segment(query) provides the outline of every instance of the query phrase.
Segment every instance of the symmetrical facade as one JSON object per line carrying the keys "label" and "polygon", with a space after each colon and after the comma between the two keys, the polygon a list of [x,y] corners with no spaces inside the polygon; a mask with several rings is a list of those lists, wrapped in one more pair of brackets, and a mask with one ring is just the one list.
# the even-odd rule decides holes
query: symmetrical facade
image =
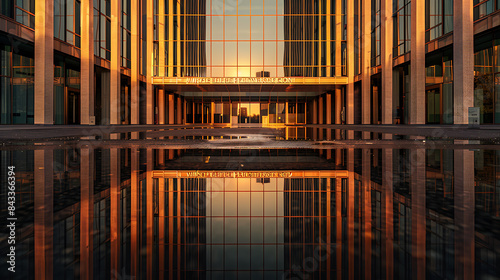
{"label": "symmetrical facade", "polygon": [[0,124],[7,124],[234,124],[406,124],[467,124],[467,107],[480,107],[482,124],[500,124],[500,0],[438,0],[414,1],[405,0],[307,1],[261,0],[248,1],[212,0],[151,1],[139,0],[25,0],[21,1],[2,1],[0,8]]}

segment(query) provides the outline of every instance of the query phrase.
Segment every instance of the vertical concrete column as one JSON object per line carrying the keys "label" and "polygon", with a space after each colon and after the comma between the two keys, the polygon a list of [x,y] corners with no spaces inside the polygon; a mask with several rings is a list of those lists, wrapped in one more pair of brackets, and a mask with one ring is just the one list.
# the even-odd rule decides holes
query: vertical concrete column
{"label": "vertical concrete column", "polygon": [[323,115],[323,109],[324,101],[323,94],[319,96],[318,107],[318,120],[319,124],[324,124]]}
{"label": "vertical concrete column", "polygon": [[[331,38],[331,28],[332,30],[331,21],[331,17],[335,16],[331,14],[331,1],[326,1],[326,48],[325,52],[326,56],[326,74],[327,78],[332,76],[331,61],[331,44],[332,40],[335,40],[335,38]],[[335,26],[332,27],[335,28]],[[335,72],[332,73],[335,74]]]}
{"label": "vertical concrete column", "polygon": [[158,48],[159,52],[158,57],[158,76],[161,77],[165,76],[165,1],[158,1],[158,36],[159,45]]}
{"label": "vertical concrete column", "polygon": [[80,74],[81,76],[80,96],[81,100],[80,105],[80,123],[86,125],[90,124],[90,117],[94,115],[94,50],[93,11],[94,13],[93,4],[93,0],[81,0],[81,70]]}
{"label": "vertical concrete column", "polygon": [[168,77],[173,77],[174,57],[174,5],[175,1],[169,1],[168,16],[169,23],[168,26]]}
{"label": "vertical concrete column", "polygon": [[[52,279],[53,275],[53,175],[53,150],[34,150],[34,182],[36,187],[34,189],[34,228],[35,274],[35,279]],[[53,62],[50,66],[53,67]]]}
{"label": "vertical concrete column", "polygon": [[285,103],[285,124],[288,124],[289,122],[289,112],[288,114],[289,103],[287,100]]}
{"label": "vertical concrete column", "polygon": [[[181,55],[181,24],[177,24],[176,26],[177,38],[177,42],[176,40],[177,46],[177,53],[176,51],[177,57],[177,66],[176,64],[177,71],[177,75],[178,77],[182,76],[181,73],[181,60],[182,62]],[[176,14],[177,19],[177,23],[181,23],[181,9],[182,9],[184,5],[181,6],[181,5],[180,1],[176,1],[177,9],[177,16]],[[186,36],[183,37],[186,38]]]}
{"label": "vertical concrete column", "polygon": [[346,96],[346,101],[347,105],[346,112],[346,116],[347,124],[354,124],[354,68],[354,20],[354,1],[347,1],[347,66],[348,82]]}
{"label": "vertical concrete column", "polygon": [[139,108],[140,104],[139,100],[140,86],[139,75],[141,66],[139,53],[140,53],[139,18],[140,18],[139,11],[139,0],[130,0],[131,6],[131,14],[130,18],[131,22],[131,81],[130,99],[131,101],[130,107],[131,111],[131,124],[139,124],[140,120],[140,110]]}
{"label": "vertical concrete column", "polygon": [[145,75],[146,81],[146,113],[147,111],[146,122],[148,124],[153,124],[155,111],[154,110],[154,88],[152,84],[153,53],[153,16],[154,12],[153,7],[153,1],[147,1],[146,8],[146,45],[146,56],[145,60],[146,64],[146,71]]}
{"label": "vertical concrete column", "polygon": [[180,96],[178,96],[177,99],[176,106],[177,104],[177,109],[176,124],[181,124],[183,123],[182,116],[182,100]]}
{"label": "vertical concrete column", "polygon": [[328,92],[327,94],[326,92],[326,124],[332,124],[332,94]]}
{"label": "vertical concrete column", "polygon": [[[317,49],[318,55],[316,63],[317,63],[317,69],[318,73],[321,73],[321,68],[322,64],[321,57],[322,57],[325,50],[323,50],[321,42],[327,38],[323,38],[322,29],[323,28],[322,23],[322,16],[317,17],[317,28],[318,44]],[[321,8],[321,1],[317,1],[317,10],[319,11],[323,10]],[[325,35],[326,37],[326,33],[325,31]],[[326,30],[326,25],[325,28]]]}
{"label": "vertical concrete column", "polygon": [[53,100],[54,74],[54,51],[53,47],[54,35],[53,15],[54,11],[54,1],[39,0],[35,0],[35,8],[36,12],[35,19],[35,49],[34,100],[34,124],[53,124],[54,115],[53,110],[54,101]]}
{"label": "vertical concrete column", "polygon": [[384,278],[389,280],[393,279],[393,249],[393,184],[393,149],[384,149],[382,152],[382,189],[383,191],[381,199],[382,209],[382,243],[381,257],[382,259],[382,269]]}
{"label": "vertical concrete column", "polygon": [[94,164],[93,149],[89,148],[82,148],[80,151],[80,193],[81,197],[80,202],[80,279],[85,280],[89,280],[93,279],[93,219],[94,197],[94,180],[93,176],[94,172]]}
{"label": "vertical concrete column", "polygon": [[214,116],[215,104],[212,100],[210,110],[211,110],[210,115],[211,113],[211,123],[213,126],[214,122]]}
{"label": "vertical concrete column", "polygon": [[411,217],[412,269],[413,279],[424,279],[426,270],[426,201],[425,188],[426,164],[426,149],[414,149],[410,151],[411,167],[410,179],[411,199]]}
{"label": "vertical concrete column", "polygon": [[168,94],[168,124],[175,124],[174,120],[175,114],[174,107],[175,109],[174,98],[174,94]]}
{"label": "vertical concrete column", "polygon": [[342,241],[342,206],[341,208],[342,202],[342,178],[336,178],[335,181],[335,213],[336,245],[337,243],[335,255],[336,253],[336,279],[342,279],[342,275],[343,269],[338,269],[342,267],[342,250],[344,245]]}
{"label": "vertical concrete column", "polygon": [[121,189],[120,184],[120,151],[116,148],[112,148],[110,151],[110,260],[111,276],[116,275],[121,272],[120,267],[120,256],[121,238],[120,240],[121,227],[120,223],[121,217],[121,212],[120,193]]}
{"label": "vertical concrete column", "polygon": [[462,1],[454,1],[454,30],[453,35],[453,78],[454,100],[454,124],[468,124],[468,107],[474,107],[474,78],[473,74],[474,68],[474,40],[473,17],[473,0],[464,0]]}
{"label": "vertical concrete column", "polygon": [[425,23],[425,1],[411,1],[411,63],[411,67],[410,71],[411,79],[410,86],[411,90],[410,94],[409,119],[410,124],[425,124]]}
{"label": "vertical concrete column", "polygon": [[110,72],[110,124],[121,124],[121,102],[120,98],[121,80],[120,82],[121,74],[121,27],[120,23],[121,15],[121,1],[117,0],[111,0],[111,49]]}
{"label": "vertical concrete column", "polygon": [[381,0],[381,63],[382,89],[381,93],[382,107],[382,124],[392,124],[393,115],[393,65],[392,67],[393,59],[393,50],[392,52],[393,44],[393,20],[392,16],[393,12],[393,0]]}
{"label": "vertical concrete column", "polygon": [[361,66],[361,73],[362,77],[361,86],[361,98],[362,124],[370,124],[371,102],[370,94],[371,90],[371,74],[370,76],[371,68],[371,43],[372,15],[371,5],[372,1],[364,1],[362,7],[362,13],[361,18],[362,22],[361,39],[361,57],[362,61]]}
{"label": "vertical concrete column", "polygon": [[[130,248],[131,253],[130,260],[130,273],[132,277],[136,277],[133,279],[139,279],[139,266],[140,240],[139,236],[140,236],[139,230],[140,226],[139,193],[139,171],[140,173],[139,164],[139,149],[133,147],[131,150],[131,207],[130,211],[131,215],[130,237],[131,241]],[[133,133],[131,139],[138,139],[138,133]]]}
{"label": "vertical concrete column", "polygon": [[474,188],[474,152],[467,150],[454,150],[454,201],[455,237],[455,275],[456,279],[474,279],[475,258],[474,255],[475,251],[474,218],[475,203]]}
{"label": "vertical concrete column", "polygon": [[154,205],[153,194],[153,179],[152,175],[153,167],[153,149],[147,149],[146,178],[146,202],[147,200],[146,209],[146,250],[147,254],[146,261],[146,271],[147,279],[153,279],[153,252],[154,246],[153,244],[154,240],[153,236],[154,222],[153,203]]}
{"label": "vertical concrete column", "polygon": [[158,119],[158,124],[165,124],[165,93],[163,89],[158,89],[158,110],[159,114]]}

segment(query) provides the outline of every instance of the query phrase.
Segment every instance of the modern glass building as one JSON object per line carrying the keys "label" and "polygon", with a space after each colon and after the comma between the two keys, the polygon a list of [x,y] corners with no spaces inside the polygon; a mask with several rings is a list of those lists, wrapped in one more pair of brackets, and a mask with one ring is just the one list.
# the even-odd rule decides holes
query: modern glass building
{"label": "modern glass building", "polygon": [[181,0],[177,1],[145,0],[23,0],[0,2],[0,124],[197,124],[245,125],[298,124],[466,124],[468,107],[480,107],[482,124],[500,124],[500,0],[466,0],[462,1],[442,0],[411,1],[407,0],[336,1],[320,0],[287,1],[283,0]]}

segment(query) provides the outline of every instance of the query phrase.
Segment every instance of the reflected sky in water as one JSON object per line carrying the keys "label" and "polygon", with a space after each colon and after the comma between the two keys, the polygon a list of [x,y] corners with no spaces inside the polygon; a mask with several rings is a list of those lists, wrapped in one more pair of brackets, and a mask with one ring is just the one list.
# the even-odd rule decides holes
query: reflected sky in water
{"label": "reflected sky in water", "polygon": [[[7,230],[0,231],[0,275],[16,279],[34,279],[36,267],[44,266],[55,279],[345,279],[349,278],[434,279],[453,279],[459,276],[469,279],[497,279],[500,274],[500,184],[500,149],[431,149],[409,147],[405,149],[372,148],[320,149],[161,149],[129,147],[98,148],[87,146],[64,149],[48,146],[42,149],[32,148],[0,151],[1,183],[1,221],[7,220],[6,167],[16,165],[16,274],[7,271]],[[225,177],[211,171],[242,171]],[[201,176],[188,175],[197,170],[206,172]]]}

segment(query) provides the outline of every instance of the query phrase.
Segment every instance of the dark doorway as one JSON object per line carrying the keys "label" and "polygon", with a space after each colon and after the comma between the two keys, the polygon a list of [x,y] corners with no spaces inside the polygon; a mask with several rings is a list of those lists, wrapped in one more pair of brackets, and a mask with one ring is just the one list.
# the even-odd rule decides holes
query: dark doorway
{"label": "dark doorway", "polygon": [[66,103],[66,124],[80,124],[80,94],[79,90],[70,88],[67,88]]}

